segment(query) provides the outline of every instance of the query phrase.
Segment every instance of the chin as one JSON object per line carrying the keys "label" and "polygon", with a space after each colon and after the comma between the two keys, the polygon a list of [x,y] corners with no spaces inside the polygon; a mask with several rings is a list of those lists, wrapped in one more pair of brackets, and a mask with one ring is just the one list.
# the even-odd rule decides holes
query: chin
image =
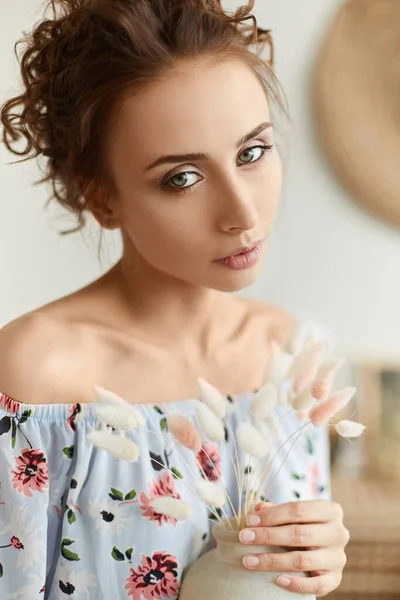
{"label": "chin", "polygon": [[258,280],[261,269],[258,265],[247,270],[237,271],[229,271],[227,268],[227,272],[222,271],[221,276],[217,278],[213,277],[214,281],[209,285],[207,287],[223,292],[238,292],[251,286]]}

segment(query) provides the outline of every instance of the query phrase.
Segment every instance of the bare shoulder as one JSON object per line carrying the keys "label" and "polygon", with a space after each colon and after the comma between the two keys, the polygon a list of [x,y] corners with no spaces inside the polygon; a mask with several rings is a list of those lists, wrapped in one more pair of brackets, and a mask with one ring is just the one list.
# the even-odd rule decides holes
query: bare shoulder
{"label": "bare shoulder", "polygon": [[0,391],[5,394],[23,403],[42,404],[62,402],[66,403],[73,402],[76,389],[76,383],[84,368],[79,348],[82,346],[78,329],[66,321],[40,310],[20,317],[7,325],[0,330]]}
{"label": "bare shoulder", "polygon": [[297,319],[286,310],[278,305],[270,304],[253,299],[241,298],[245,309],[252,321],[254,321],[256,326],[259,331],[265,331],[268,339],[277,341],[280,345],[285,346],[289,340],[295,328],[298,323]]}

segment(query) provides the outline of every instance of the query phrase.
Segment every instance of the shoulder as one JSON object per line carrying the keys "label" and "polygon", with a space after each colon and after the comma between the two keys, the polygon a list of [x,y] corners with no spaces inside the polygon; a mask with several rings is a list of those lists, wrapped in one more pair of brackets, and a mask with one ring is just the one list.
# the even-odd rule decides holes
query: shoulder
{"label": "shoulder", "polygon": [[266,339],[270,340],[274,340],[283,346],[286,346],[298,324],[298,320],[285,309],[279,306],[252,299],[240,298],[243,308],[248,317],[255,325],[258,331],[266,334]]}
{"label": "shoulder", "polygon": [[73,401],[75,382],[84,368],[79,351],[82,341],[80,337],[79,329],[62,319],[53,316],[39,310],[20,317],[7,325],[0,330],[0,392],[23,403],[43,404],[61,402],[68,403]]}

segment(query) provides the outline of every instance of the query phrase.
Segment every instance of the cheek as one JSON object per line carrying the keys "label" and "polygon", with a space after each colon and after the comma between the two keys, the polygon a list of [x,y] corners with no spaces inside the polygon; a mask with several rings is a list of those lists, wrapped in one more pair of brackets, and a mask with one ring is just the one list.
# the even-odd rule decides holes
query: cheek
{"label": "cheek", "polygon": [[259,210],[259,214],[268,219],[273,219],[277,210],[282,189],[282,182],[283,174],[280,160],[277,158],[264,169],[257,182],[257,192],[256,197],[258,198]]}
{"label": "cheek", "polygon": [[165,257],[179,254],[182,261],[182,254],[192,254],[197,246],[202,244],[201,233],[204,229],[200,225],[201,220],[199,215],[187,205],[190,210],[184,210],[184,205],[176,207],[176,203],[170,205],[156,206],[137,206],[127,214],[124,221],[126,230],[132,242],[140,253],[148,257]]}

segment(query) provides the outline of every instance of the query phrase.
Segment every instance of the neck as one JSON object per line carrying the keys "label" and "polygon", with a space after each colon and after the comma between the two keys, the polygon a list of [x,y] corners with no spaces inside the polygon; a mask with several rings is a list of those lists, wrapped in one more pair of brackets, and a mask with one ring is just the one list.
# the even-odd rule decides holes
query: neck
{"label": "neck", "polygon": [[178,336],[181,345],[186,341],[203,345],[211,344],[210,332],[214,329],[213,325],[221,312],[221,304],[226,300],[227,294],[205,288],[197,287],[176,279],[149,267],[135,264],[133,268],[128,260],[123,257],[119,263],[105,276],[104,281],[113,292],[113,299],[118,307],[118,312],[121,322],[128,323],[135,329],[137,325],[141,331],[145,330],[151,339],[170,341],[176,340]]}

